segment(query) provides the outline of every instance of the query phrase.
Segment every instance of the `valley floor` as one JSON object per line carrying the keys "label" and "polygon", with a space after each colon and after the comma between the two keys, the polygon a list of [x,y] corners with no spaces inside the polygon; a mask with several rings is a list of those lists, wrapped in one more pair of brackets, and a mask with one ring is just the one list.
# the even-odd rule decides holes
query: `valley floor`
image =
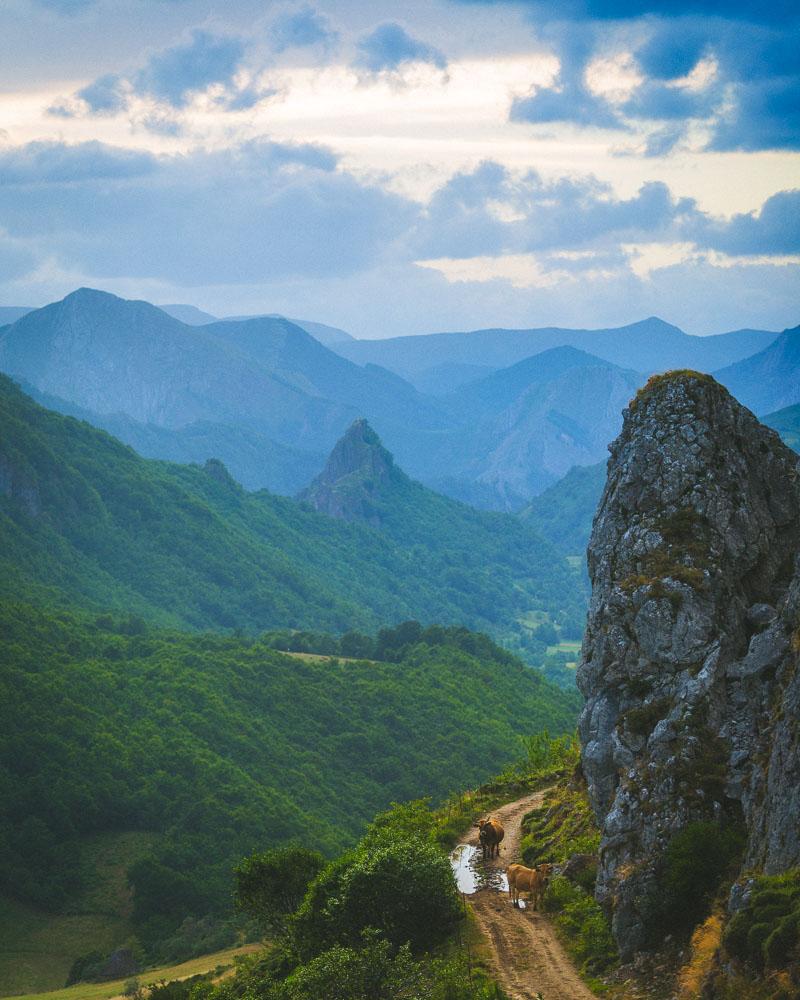
{"label": "valley floor", "polygon": [[[259,944],[248,944],[195,958],[177,965],[161,967],[140,973],[136,978],[145,986],[162,981],[172,982],[218,970],[220,980],[233,971],[236,958],[259,950],[263,946]],[[117,1000],[122,997],[127,980],[117,980],[100,983],[79,983],[73,986],[51,992],[19,995],[15,995],[13,1000],[113,1000]]]}
{"label": "valley floor", "polygon": [[[488,888],[480,890],[470,897],[470,906],[488,947],[487,963],[493,975],[511,1000],[593,1000],[593,994],[584,983],[561,945],[549,920],[541,913],[528,908],[520,910],[513,907],[507,893]],[[547,788],[519,799],[492,811],[491,815],[499,819],[506,830],[500,857],[484,863],[488,866],[504,869],[510,864],[520,860],[521,821],[529,811],[541,807]],[[475,827],[463,842],[477,847],[478,841],[477,831]]]}

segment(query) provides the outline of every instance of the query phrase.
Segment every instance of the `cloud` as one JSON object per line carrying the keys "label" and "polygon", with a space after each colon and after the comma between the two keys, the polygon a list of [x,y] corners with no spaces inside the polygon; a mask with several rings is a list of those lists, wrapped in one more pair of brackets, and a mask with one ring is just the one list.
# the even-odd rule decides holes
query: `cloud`
{"label": "cloud", "polygon": [[158,168],[158,159],[149,153],[119,148],[92,141],[73,146],[53,141],[38,141],[19,147],[0,149],[0,176],[4,187],[13,188],[28,185],[57,185],[117,179],[141,178],[154,173]]}
{"label": "cloud", "polygon": [[357,45],[357,53],[354,63],[357,69],[373,74],[384,72],[395,73],[413,63],[425,63],[442,70],[447,69],[447,59],[441,51],[409,35],[398,22],[385,22],[360,39]]}
{"label": "cloud", "polygon": [[241,39],[231,36],[218,35],[202,29],[193,29],[190,40],[152,55],[143,69],[137,73],[132,82],[137,93],[144,94],[178,107],[185,107],[193,93],[204,91],[214,84],[229,86],[238,70],[244,54],[244,45]]}
{"label": "cloud", "polygon": [[800,150],[800,77],[764,80],[741,84],[737,88],[733,108],[715,124],[708,148],[713,151],[780,149]]}
{"label": "cloud", "polygon": [[724,97],[720,88],[711,86],[697,89],[666,84],[660,81],[647,81],[638,87],[632,96],[622,105],[621,112],[628,117],[661,121],[685,121],[693,118],[706,119],[712,114]]}
{"label": "cloud", "polygon": [[312,145],[292,146],[258,139],[224,151],[162,157],[117,150],[94,142],[70,147],[56,142],[0,152],[0,224],[15,239],[25,239],[44,257],[97,276],[157,279],[191,285],[287,279],[293,276],[346,275],[380,260],[412,224],[419,210],[416,205],[338,171],[336,158],[327,150]]}
{"label": "cloud", "polygon": [[510,114],[511,121],[537,123],[571,123],[583,126],[617,129],[626,127],[608,101],[590,91],[586,81],[586,69],[595,49],[597,38],[595,29],[590,25],[553,27],[549,33],[559,60],[559,74],[551,87],[538,89],[526,96],[513,99]]}
{"label": "cloud", "polygon": [[304,6],[298,10],[285,12],[277,17],[271,26],[272,44],[273,50],[279,53],[291,48],[302,48],[317,45],[331,46],[338,38],[337,32],[332,29],[327,18],[310,6]]}
{"label": "cloud", "polygon": [[496,163],[485,163],[469,174],[457,174],[433,196],[424,219],[415,233],[415,253],[422,258],[458,258],[494,254],[609,246],[641,237],[671,239],[682,218],[694,216],[697,211],[693,201],[673,198],[665,184],[648,182],[630,199],[615,198],[609,186],[592,178],[544,180],[533,171],[517,177]]}
{"label": "cloud", "polygon": [[118,74],[107,74],[97,79],[87,86],[77,92],[76,97],[87,104],[90,111],[95,114],[115,114],[124,109],[128,100],[124,81]]}
{"label": "cloud", "polygon": [[[161,106],[161,111],[152,113],[143,120],[154,123],[153,131],[159,131],[158,123],[172,121],[165,109],[183,110],[194,96],[216,85],[223,88],[227,95],[220,102],[236,109],[249,107],[276,92],[270,88],[256,89],[252,83],[238,87],[236,79],[244,59],[246,47],[243,39],[195,28],[185,41],[152,54],[138,71],[128,75],[108,74],[100,77],[68,98],[58,102],[48,109],[49,114],[61,117],[80,117],[86,115],[114,115],[130,109],[131,101],[134,97],[147,99]],[[175,122],[169,126],[175,134],[181,127]]]}
{"label": "cloud", "polygon": [[731,255],[742,256],[800,254],[800,190],[778,192],[766,200],[758,212],[739,214],[724,222],[705,218],[689,229],[697,245],[719,250]]}

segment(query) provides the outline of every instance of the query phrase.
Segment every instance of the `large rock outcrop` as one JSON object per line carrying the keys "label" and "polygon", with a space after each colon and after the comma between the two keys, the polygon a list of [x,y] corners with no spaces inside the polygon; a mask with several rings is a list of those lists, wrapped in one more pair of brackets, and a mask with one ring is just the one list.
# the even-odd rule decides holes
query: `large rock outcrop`
{"label": "large rock outcrop", "polygon": [[623,431],[612,446],[605,490],[595,519],[588,553],[592,598],[577,683],[588,700],[580,720],[583,768],[602,833],[597,896],[612,911],[614,932],[624,958],[646,945],[651,901],[658,892],[663,851],[674,834],[696,820],[743,821],[748,836],[744,866],[774,872],[800,863],[800,751],[798,744],[800,689],[797,660],[800,589],[797,555],[800,550],[800,482],[797,456],[710,376],[677,371],[651,379],[625,413]]}
{"label": "large rock outcrop", "polygon": [[381,501],[394,484],[408,479],[395,465],[392,455],[384,448],[378,436],[365,419],[361,418],[353,422],[331,453],[325,467],[309,486],[298,494],[298,499],[309,504],[318,511],[340,519],[351,521],[365,521],[377,527],[381,524]]}

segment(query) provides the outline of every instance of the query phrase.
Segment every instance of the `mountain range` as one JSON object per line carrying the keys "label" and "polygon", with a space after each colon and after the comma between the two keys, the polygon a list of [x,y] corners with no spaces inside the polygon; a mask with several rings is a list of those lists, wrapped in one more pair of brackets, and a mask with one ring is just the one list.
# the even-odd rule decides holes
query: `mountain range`
{"label": "mountain range", "polygon": [[707,337],[691,336],[655,316],[620,328],[591,330],[550,327],[520,330],[499,328],[372,340],[356,340],[338,345],[336,349],[345,356],[362,364],[370,362],[382,365],[413,381],[418,380],[430,389],[432,372],[450,388],[461,378],[466,381],[489,369],[503,368],[553,347],[572,346],[617,365],[647,374],[674,368],[690,367],[704,371],[712,371],[740,360],[765,348],[777,337],[777,333],[758,330],[740,330]]}
{"label": "mountain range", "polygon": [[332,632],[371,628],[408,619],[455,622],[487,631],[525,653],[543,620],[577,629],[586,603],[578,573],[532,526],[508,514],[480,511],[433,492],[403,474],[366,422],[355,422],[334,450],[323,477],[326,490],[350,495],[350,512],[322,502],[319,492],[297,500],[244,490],[217,459],[198,465],[177,465],[145,459],[101,430],[39,406],[3,375],[0,380],[0,593],[7,599],[131,612],[164,627],[238,629],[253,633],[272,628],[326,629]]}
{"label": "mountain range", "polygon": [[352,421],[365,417],[409,475],[433,489],[481,508],[519,511],[576,466],[590,466],[604,459],[607,443],[620,431],[622,410],[650,371],[680,367],[711,371],[759,415],[799,401],[797,332],[736,331],[709,337],[692,337],[656,318],[612,330],[488,330],[363,341],[323,324],[296,322],[277,316],[219,319],[187,305],[154,306],[83,288],[59,302],[28,312],[0,329],[0,367],[45,405],[107,429],[147,457],[194,463],[218,457],[243,486],[292,495],[307,486]]}

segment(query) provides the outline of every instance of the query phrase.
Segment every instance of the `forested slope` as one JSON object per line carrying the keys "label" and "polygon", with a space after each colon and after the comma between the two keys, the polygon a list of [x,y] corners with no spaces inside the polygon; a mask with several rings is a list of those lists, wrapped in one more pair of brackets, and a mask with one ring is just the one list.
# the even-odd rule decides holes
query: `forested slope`
{"label": "forested slope", "polygon": [[135,891],[134,926],[148,949],[168,939],[188,914],[198,917],[229,910],[230,867],[242,854],[296,838],[329,854],[353,842],[367,818],[393,800],[444,795],[453,788],[482,781],[519,752],[519,737],[546,727],[558,733],[572,730],[577,712],[578,694],[558,691],[508,653],[465,630],[434,628],[403,645],[407,631],[383,631],[381,641],[395,662],[306,660],[282,655],[258,640],[153,630],[124,618],[51,612],[6,602],[0,608],[5,664],[0,689],[0,886],[15,895],[49,907],[64,907],[80,889],[82,838],[104,831],[148,831],[159,835],[150,854],[129,872]]}
{"label": "forested slope", "polygon": [[560,555],[531,528],[508,516],[481,514],[420,487],[403,496],[386,533],[363,523],[344,523],[267,492],[246,493],[217,461],[200,468],[146,460],[102,431],[39,407],[6,378],[0,376],[0,597],[29,597],[39,603],[125,610],[161,624],[179,627],[238,629],[254,632],[278,626],[343,631],[353,628],[372,629],[408,618],[466,624],[520,646],[528,632],[521,620],[537,611],[556,621],[580,617],[584,604],[580,581]]}

